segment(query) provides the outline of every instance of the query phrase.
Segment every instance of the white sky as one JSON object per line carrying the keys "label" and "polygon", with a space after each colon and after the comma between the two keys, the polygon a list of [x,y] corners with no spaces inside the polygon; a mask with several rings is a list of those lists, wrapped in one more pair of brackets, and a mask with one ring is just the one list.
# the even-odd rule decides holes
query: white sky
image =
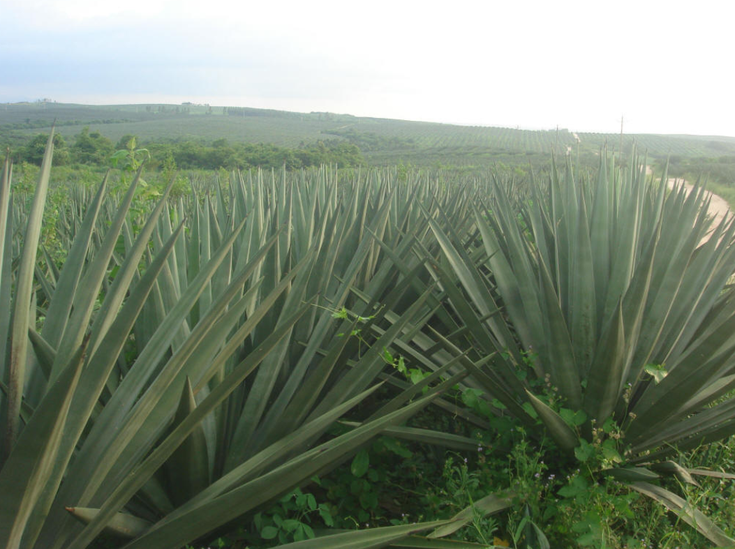
{"label": "white sky", "polygon": [[0,103],[48,97],[60,101],[93,103],[180,102],[187,101],[301,111],[330,111],[358,115],[467,124],[547,129],[558,126],[577,131],[616,132],[624,115],[626,133],[685,133],[735,136],[733,23],[735,4],[728,0],[691,2],[638,0],[552,2],[524,0],[482,1],[307,1],[233,2],[222,0],[0,0]]}

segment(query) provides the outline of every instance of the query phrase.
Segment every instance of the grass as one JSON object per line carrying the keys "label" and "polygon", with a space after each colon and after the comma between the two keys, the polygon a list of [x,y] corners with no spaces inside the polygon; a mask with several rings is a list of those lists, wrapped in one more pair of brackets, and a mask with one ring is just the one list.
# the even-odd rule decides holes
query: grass
{"label": "grass", "polygon": [[711,182],[706,185],[706,187],[708,190],[724,199],[727,202],[731,209],[735,211],[735,188],[731,186],[726,185],[719,183]]}

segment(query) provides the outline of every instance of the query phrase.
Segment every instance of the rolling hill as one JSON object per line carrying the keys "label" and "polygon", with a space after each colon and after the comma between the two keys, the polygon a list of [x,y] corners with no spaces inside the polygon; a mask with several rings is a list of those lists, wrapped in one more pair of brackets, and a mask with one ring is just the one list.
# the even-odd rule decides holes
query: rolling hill
{"label": "rolling hill", "polygon": [[[0,104],[0,139],[19,142],[38,133],[47,132],[55,119],[59,133],[67,137],[76,136],[85,125],[115,141],[127,134],[137,135],[142,140],[197,140],[212,141],[223,138],[235,142],[268,143],[290,147],[322,140],[347,140],[359,146],[366,158],[373,164],[392,164],[407,162],[422,165],[433,163],[478,165],[520,155],[579,152],[593,154],[606,144],[611,148],[619,148],[620,135],[612,133],[575,133],[566,129],[540,131],[482,126],[466,126],[401,120],[370,118],[322,112],[302,113],[261,109],[188,104],[176,105],[90,105],[36,102]],[[623,147],[628,150],[634,142],[638,150],[654,158],[664,158],[668,155],[693,158],[735,156],[735,137],[635,134],[623,136]]]}

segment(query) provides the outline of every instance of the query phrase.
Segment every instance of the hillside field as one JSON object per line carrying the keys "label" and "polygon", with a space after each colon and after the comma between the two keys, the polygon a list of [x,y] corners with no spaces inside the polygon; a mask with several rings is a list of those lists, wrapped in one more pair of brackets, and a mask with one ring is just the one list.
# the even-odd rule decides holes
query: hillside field
{"label": "hillside field", "polygon": [[[621,136],[615,133],[575,133],[567,129],[531,130],[478,126],[468,126],[362,117],[324,112],[301,113],[260,109],[187,104],[177,105],[116,105],[100,106],[37,102],[0,105],[0,145],[20,143],[39,133],[47,133],[55,119],[58,132],[68,138],[78,134],[85,125],[114,141],[125,135],[136,135],[141,140],[201,140],[208,142],[224,138],[232,142],[269,143],[286,147],[296,147],[322,140],[346,140],[357,145],[371,165],[416,164],[482,165],[500,161],[523,162],[525,156],[574,153],[595,154],[605,145],[612,149],[620,148]],[[622,136],[623,149],[629,152],[634,142],[639,152],[655,159],[663,159],[670,155],[679,159],[735,157],[735,137],[635,134]]]}

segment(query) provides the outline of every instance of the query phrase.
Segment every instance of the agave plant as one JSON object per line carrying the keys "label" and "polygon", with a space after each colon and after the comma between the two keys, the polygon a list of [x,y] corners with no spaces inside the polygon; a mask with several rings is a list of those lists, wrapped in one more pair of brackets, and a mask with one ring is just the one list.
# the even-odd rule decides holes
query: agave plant
{"label": "agave plant", "polygon": [[[50,141],[31,207],[12,203],[10,165],[6,161],[0,191],[0,330],[3,426],[0,514],[0,537],[7,547],[87,547],[103,530],[129,538],[126,547],[176,547],[207,536],[343,462],[379,433],[463,449],[476,447],[473,439],[399,426],[426,405],[438,406],[483,428],[487,423],[439,394],[455,384],[483,389],[533,430],[540,423],[569,454],[605,424],[624,434],[620,467],[607,471],[680,513],[718,543],[728,539],[672,493],[648,482],[659,474],[694,475],[666,459],[673,451],[727,436],[734,431],[732,401],[723,398],[735,385],[732,290],[726,283],[735,266],[733,221],[727,219],[709,233],[704,190],[670,193],[646,179],[640,163],[621,173],[604,161],[595,180],[578,182],[571,168],[524,190],[497,180],[445,183],[415,174],[400,182],[395,173],[371,171],[343,180],[327,169],[297,174],[234,173],[230,182],[194,186],[199,193],[173,203],[166,188],[157,204],[136,192],[141,170],[123,196],[109,197],[106,178],[94,193],[76,189],[55,223],[63,264],[48,250],[38,248],[50,170]],[[296,546],[450,547],[442,538],[466,524],[474,511],[468,509],[447,522],[392,527],[301,542]],[[396,379],[393,358],[399,354],[431,374],[414,386]],[[483,513],[497,512],[511,505],[507,498],[492,495],[477,504]],[[337,419],[352,430],[338,437],[325,435]],[[387,383],[392,400],[377,400],[379,379]],[[539,393],[539,386],[556,386],[561,399]],[[355,412],[368,397],[372,406]],[[414,534],[433,529],[427,538]]]}
{"label": "agave plant", "polygon": [[[459,228],[438,218],[429,221],[443,253],[436,257],[424,250],[434,275],[447,293],[450,306],[462,320],[468,333],[459,339],[449,327],[436,337],[447,347],[471,346],[493,356],[488,367],[474,371],[474,379],[533,430],[536,416],[561,449],[571,454],[584,441],[589,444],[615,430],[623,442],[609,445],[629,467],[609,472],[635,482],[634,488],[681,512],[682,504],[675,495],[647,482],[659,477],[641,464],[655,464],[680,451],[735,434],[735,400],[726,397],[735,389],[734,289],[727,284],[735,269],[735,226],[730,216],[713,228],[707,213],[708,196],[700,185],[688,196],[681,186],[668,193],[665,174],[659,185],[645,175],[644,164],[635,159],[628,170],[617,170],[611,161],[603,160],[596,177],[578,180],[569,162],[562,174],[554,169],[547,182],[532,181],[526,194],[511,196],[503,184],[495,180],[484,201],[474,205],[467,224]],[[702,517],[683,513],[716,543],[733,542]],[[682,469],[670,462],[655,469],[682,474]],[[539,394],[539,387],[553,387],[552,396]],[[531,362],[530,376],[526,378],[526,363]]]}
{"label": "agave plant", "polygon": [[[312,179],[235,175],[229,187],[170,206],[167,187],[158,203],[132,211],[141,169],[120,201],[110,202],[106,177],[92,197],[81,192],[59,223],[67,257],[61,266],[47,253],[37,255],[53,147],[50,140],[31,208],[11,216],[11,166],[5,162],[0,197],[1,299],[14,305],[0,311],[0,328],[9,334],[6,360],[2,360],[3,460],[0,477],[0,539],[4,547],[87,547],[103,530],[130,538],[127,547],[177,547],[207,535],[339,464],[380,432],[461,445],[472,442],[425,431],[402,431],[399,424],[438,398],[439,392],[467,374],[441,377],[456,360],[417,386],[392,392],[396,398],[381,404],[367,417],[354,416],[351,431],[336,438],[323,437],[329,427],[372,393],[386,365],[385,351],[405,343],[433,314],[436,302],[420,261],[410,251],[415,240],[429,238],[428,226],[410,197],[431,204],[435,199],[430,192],[399,186],[373,172],[345,186],[325,170],[311,174]],[[412,527],[390,535],[396,540],[422,528]],[[422,389],[437,386],[422,397]]]}

